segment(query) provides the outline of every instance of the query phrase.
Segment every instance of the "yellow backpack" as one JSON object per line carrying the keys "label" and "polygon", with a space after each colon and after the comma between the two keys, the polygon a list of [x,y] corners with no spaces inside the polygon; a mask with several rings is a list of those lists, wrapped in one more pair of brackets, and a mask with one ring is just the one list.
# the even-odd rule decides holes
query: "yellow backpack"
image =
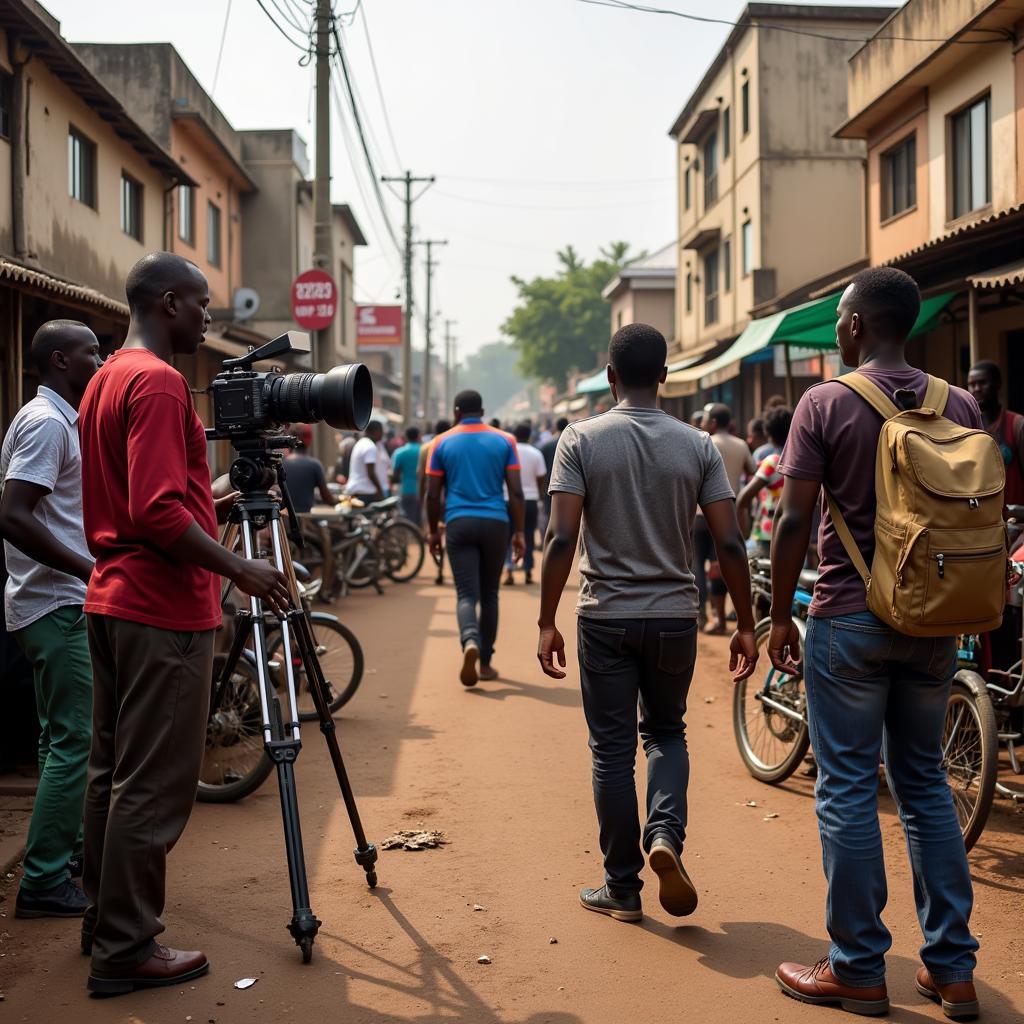
{"label": "yellow backpack", "polygon": [[874,555],[870,571],[831,495],[825,492],[833,523],[851,561],[866,584],[868,609],[898,632],[912,636],[932,637],[987,632],[1001,624],[1007,581],[1007,534],[1002,516],[1005,470],[997,445],[987,431],[963,427],[942,416],[948,398],[949,384],[931,376],[922,407],[903,412],[867,376],[854,372],[835,379],[855,392],[884,417],[877,450],[875,477],[876,505]]}

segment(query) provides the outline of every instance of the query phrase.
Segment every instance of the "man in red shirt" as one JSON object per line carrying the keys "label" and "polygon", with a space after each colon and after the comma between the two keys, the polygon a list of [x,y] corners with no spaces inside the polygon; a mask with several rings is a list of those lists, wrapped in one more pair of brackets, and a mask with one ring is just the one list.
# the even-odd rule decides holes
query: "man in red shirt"
{"label": "man in red shirt", "polygon": [[977,402],[982,412],[985,428],[995,440],[1005,465],[1006,478],[1004,501],[1006,505],[1011,506],[1024,504],[1024,416],[1004,408],[1001,402],[1002,374],[998,365],[990,361],[981,361],[971,367],[968,377],[968,390]]}
{"label": "man in red shirt", "polygon": [[108,996],[154,985],[176,984],[205,973],[210,965],[202,952],[170,949],[157,943],[165,899],[166,855],[183,832],[193,804],[202,759],[211,685],[214,629],[221,624],[218,575],[228,577],[245,593],[263,598],[275,612],[285,613],[289,600],[286,578],[267,562],[245,560],[221,547],[216,538],[218,515],[226,517],[235,494],[213,503],[203,426],[196,414],[187,381],[170,363],[174,354],[195,354],[210,323],[208,282],[195,265],[171,253],[152,253],[130,271],[125,287],[132,317],[124,346],[110,357],[88,386],[80,410],[84,525],[89,548],[96,560],[85,601],[94,676],[93,734],[85,808],[84,890],[92,903],[83,922],[82,951],[93,953],[88,988]]}

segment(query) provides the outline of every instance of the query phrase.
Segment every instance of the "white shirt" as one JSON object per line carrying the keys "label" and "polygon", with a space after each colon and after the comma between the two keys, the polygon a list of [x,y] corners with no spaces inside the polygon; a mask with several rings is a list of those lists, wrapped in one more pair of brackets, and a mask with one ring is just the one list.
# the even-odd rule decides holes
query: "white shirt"
{"label": "white shirt", "polygon": [[542,453],[533,445],[526,443],[517,444],[521,470],[522,487],[525,500],[539,500],[540,494],[538,478],[544,478],[547,474],[546,464]]}
{"label": "white shirt", "polygon": [[[17,413],[9,429],[0,452],[0,482],[16,479],[40,485],[49,491],[35,506],[33,516],[66,547],[91,559],[84,532],[82,505],[82,483],[77,411],[55,392],[41,385],[36,396]],[[4,550],[9,577],[5,589],[5,609],[7,629],[12,631],[23,628],[61,607],[85,604],[86,584],[79,579],[41,564],[5,541]]]}
{"label": "white shirt", "polygon": [[369,437],[361,437],[352,449],[349,478],[344,490],[348,494],[374,494],[378,488],[375,482],[378,457],[378,450],[376,445]]}

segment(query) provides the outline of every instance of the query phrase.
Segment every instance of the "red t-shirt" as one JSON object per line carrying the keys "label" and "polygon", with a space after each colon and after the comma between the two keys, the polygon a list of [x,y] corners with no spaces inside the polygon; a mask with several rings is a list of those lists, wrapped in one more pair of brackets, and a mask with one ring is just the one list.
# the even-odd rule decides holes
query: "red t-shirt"
{"label": "red t-shirt", "polygon": [[[830,491],[868,565],[874,554],[875,493],[875,464],[882,417],[861,397],[842,384],[830,381],[811,387],[799,401],[778,468],[782,476],[820,482]],[[867,611],[864,583],[849,558],[835,530],[823,495],[818,544],[821,563],[809,614],[826,617]],[[893,371],[868,367],[859,370],[891,398],[896,390],[907,388],[915,392],[920,404],[927,389],[928,377],[922,370]],[[963,427],[982,428],[981,413],[975,400],[964,390],[951,386],[944,416]]]}
{"label": "red t-shirt", "polygon": [[206,453],[206,438],[185,379],[177,370],[146,349],[133,348],[114,352],[90,383],[81,404],[79,425],[82,460],[84,524],[88,545],[96,560],[84,605],[87,611],[181,632],[213,629],[221,624],[218,577],[197,565],[174,560],[166,550],[194,521],[214,539],[218,535]]}

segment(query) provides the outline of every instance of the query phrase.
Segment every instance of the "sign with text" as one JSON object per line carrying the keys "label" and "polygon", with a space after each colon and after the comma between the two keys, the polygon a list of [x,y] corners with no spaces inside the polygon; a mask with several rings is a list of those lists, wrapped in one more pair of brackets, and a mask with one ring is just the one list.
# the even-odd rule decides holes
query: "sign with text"
{"label": "sign with text", "polygon": [[329,327],[334,319],[337,307],[337,287],[330,275],[325,270],[313,269],[304,272],[297,277],[293,283],[291,291],[291,307],[293,318],[299,325],[308,330],[321,330]]}
{"label": "sign with text", "polygon": [[402,306],[363,305],[356,307],[356,324],[357,344],[359,348],[388,348],[400,346],[402,342]]}

